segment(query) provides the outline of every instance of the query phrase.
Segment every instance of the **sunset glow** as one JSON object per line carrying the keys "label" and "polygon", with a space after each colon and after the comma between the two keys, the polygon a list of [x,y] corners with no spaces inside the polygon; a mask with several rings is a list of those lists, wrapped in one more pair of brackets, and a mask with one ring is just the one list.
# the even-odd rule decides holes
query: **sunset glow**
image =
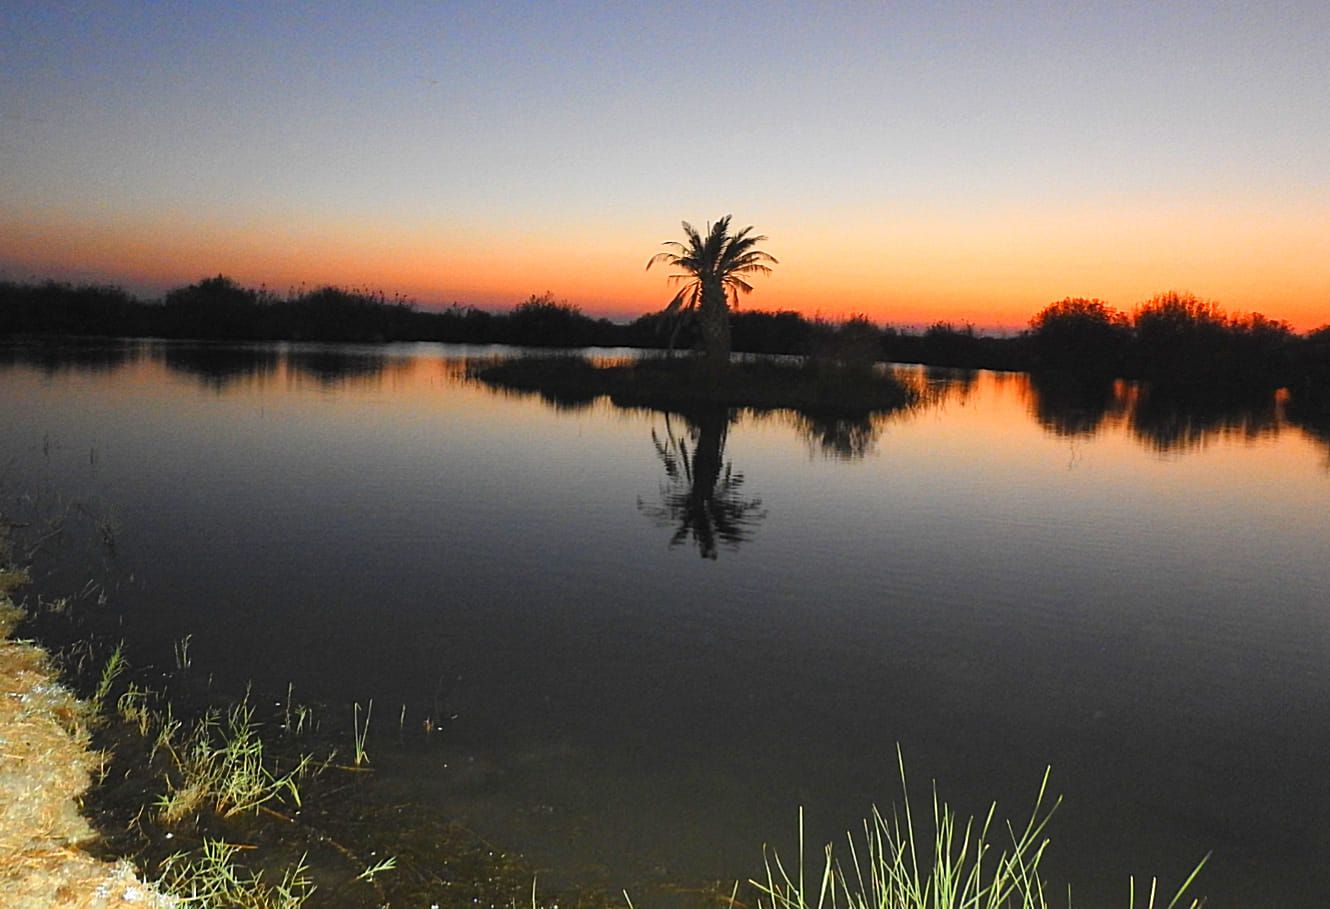
{"label": "sunset glow", "polygon": [[1255,10],[1194,5],[985,8],[928,4],[698,8],[687,14],[550,5],[455,4],[379,14],[349,3],[292,11],[102,5],[96,13],[45,5],[0,12],[5,48],[0,97],[0,278],[113,282],[148,296],[217,273],[273,290],[332,283],[406,295],[425,307],[457,302],[501,310],[546,289],[593,315],[627,319],[661,307],[672,294],[661,272],[643,266],[685,219],[699,225],[725,214],[765,235],[780,265],[742,305],[916,325],[939,321],[1018,329],[1044,304],[1068,296],[1098,297],[1125,311],[1165,289],[1187,289],[1234,312],[1258,311],[1306,329],[1330,322],[1330,49],[1330,6],[1308,2]]}

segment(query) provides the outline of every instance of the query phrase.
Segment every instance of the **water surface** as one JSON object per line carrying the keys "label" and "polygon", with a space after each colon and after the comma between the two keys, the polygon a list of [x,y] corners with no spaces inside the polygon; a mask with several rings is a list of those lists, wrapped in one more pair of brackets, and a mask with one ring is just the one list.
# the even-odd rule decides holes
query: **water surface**
{"label": "water surface", "polygon": [[[463,379],[464,357],[489,352],[444,346],[339,347],[280,345],[222,348],[137,342],[62,353],[9,348],[0,357],[0,481],[8,498],[31,494],[103,514],[115,545],[92,567],[118,579],[113,604],[130,645],[158,655],[192,633],[194,661],[226,684],[302,692],[351,728],[351,704],[374,698],[382,741],[375,764],[388,785],[566,873],[595,872],[617,886],[744,876],[756,871],[764,841],[792,851],[797,808],[804,806],[811,840],[833,836],[897,797],[896,744],[923,789],[930,779],[964,812],[984,813],[991,798],[1021,821],[1047,764],[1064,802],[1052,823],[1049,877],[1071,883],[1079,905],[1124,905],[1129,874],[1178,879],[1213,850],[1199,889],[1214,906],[1318,906],[1330,889],[1330,672],[1330,433],[1289,423],[1280,403],[1179,405],[1125,386],[1067,391],[1012,374],[910,374],[931,389],[924,407],[839,425],[786,414],[662,414],[599,403],[578,409],[493,391]],[[77,585],[80,566],[41,579],[46,586]],[[402,707],[408,747],[393,746]]]}

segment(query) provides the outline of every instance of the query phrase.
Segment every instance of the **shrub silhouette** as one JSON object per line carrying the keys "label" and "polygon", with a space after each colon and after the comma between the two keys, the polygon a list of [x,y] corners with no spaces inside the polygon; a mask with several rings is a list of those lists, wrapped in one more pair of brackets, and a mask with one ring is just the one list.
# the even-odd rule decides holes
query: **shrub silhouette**
{"label": "shrub silhouette", "polygon": [[597,331],[596,321],[584,315],[579,308],[565,301],[557,302],[552,292],[547,291],[542,295],[532,294],[527,300],[515,307],[507,318],[506,335],[509,343],[527,346],[584,347],[595,343]]}
{"label": "shrub silhouette", "polygon": [[818,320],[814,325],[811,342],[811,360],[814,368],[828,368],[867,375],[881,356],[881,331],[866,316],[856,315],[838,324]]}
{"label": "shrub silhouette", "polygon": [[230,278],[220,274],[182,288],[171,290],[164,299],[163,333],[170,337],[187,337],[229,340],[254,338],[254,327],[265,323],[261,309],[268,301],[265,296],[262,300],[258,291],[243,288]]}
{"label": "shrub silhouette", "polygon": [[1102,300],[1070,297],[1048,305],[1030,320],[1029,342],[1034,368],[1042,370],[1056,370],[1085,376],[1112,377],[1122,373],[1131,339],[1131,325],[1128,316],[1107,306]]}
{"label": "shrub silhouette", "polygon": [[1275,388],[1288,382],[1290,349],[1294,336],[1287,324],[1256,315],[1228,317],[1218,305],[1186,292],[1168,291],[1141,305],[1133,315],[1140,376],[1162,385],[1225,387],[1237,386]]}

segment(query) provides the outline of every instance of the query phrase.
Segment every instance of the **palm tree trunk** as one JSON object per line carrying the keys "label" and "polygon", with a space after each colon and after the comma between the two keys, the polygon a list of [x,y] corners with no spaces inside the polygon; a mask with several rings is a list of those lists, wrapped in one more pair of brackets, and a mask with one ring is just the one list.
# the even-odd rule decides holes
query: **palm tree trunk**
{"label": "palm tree trunk", "polygon": [[699,314],[700,325],[704,356],[709,365],[716,367],[728,364],[731,350],[731,338],[728,303],[724,289],[718,282],[707,281],[703,286]]}
{"label": "palm tree trunk", "polygon": [[716,486],[722,471],[724,450],[729,422],[728,410],[712,409],[698,414],[690,419],[698,431],[691,462],[691,487],[688,499],[689,512],[694,535],[703,558],[716,559],[717,553]]}

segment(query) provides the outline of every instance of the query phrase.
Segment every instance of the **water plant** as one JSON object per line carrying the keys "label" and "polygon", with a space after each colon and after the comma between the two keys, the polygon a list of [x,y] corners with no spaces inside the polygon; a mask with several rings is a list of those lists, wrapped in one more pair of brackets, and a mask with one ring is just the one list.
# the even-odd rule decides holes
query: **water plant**
{"label": "water plant", "polygon": [[189,670],[192,664],[189,651],[192,640],[192,634],[186,634],[183,638],[173,644],[173,649],[177,670],[184,672]]}
{"label": "water plant", "polygon": [[313,710],[306,705],[298,704],[294,701],[294,690],[293,683],[288,683],[286,699],[283,705],[283,720],[282,729],[288,735],[292,734],[299,735],[314,728],[314,720]]}
{"label": "water plant", "polygon": [[105,701],[118,677],[124,672],[128,665],[123,653],[123,640],[116,647],[104,665],[96,688],[92,700],[96,712],[100,712]]}
{"label": "water plant", "polygon": [[163,860],[158,885],[177,899],[177,906],[210,909],[214,907],[235,907],[239,909],[297,909],[305,903],[317,888],[310,878],[304,857],[293,867],[285,871],[280,882],[273,884],[264,883],[262,871],[251,872],[237,865],[235,858],[242,847],[219,839],[205,839],[198,855],[177,852]]}
{"label": "water plant", "polygon": [[354,715],[353,719],[354,729],[354,764],[357,768],[370,762],[365,747],[365,742],[368,732],[373,703],[373,699],[370,699],[366,708],[363,728],[360,721],[360,706],[357,701],[354,705]]}
{"label": "water plant", "polygon": [[174,757],[175,773],[168,775],[166,792],[158,799],[159,814],[164,823],[179,822],[205,804],[211,804],[216,811],[227,817],[254,810],[284,795],[300,806],[298,782],[312,766],[312,757],[304,754],[293,769],[285,773],[273,772],[265,762],[264,747],[247,696],[227,713],[225,725],[216,711],[209,712],[195,727],[188,738],[178,746],[168,740],[158,742]]}
{"label": "water plant", "polygon": [[141,736],[147,736],[151,725],[152,715],[148,701],[151,692],[131,682],[117,701],[117,711],[123,720],[136,726]]}
{"label": "water plant", "polygon": [[356,880],[362,880],[372,883],[376,875],[396,868],[396,856],[392,856],[372,864],[368,866],[357,876]]}
{"label": "water plant", "polygon": [[[903,759],[898,750],[903,805],[889,820],[874,807],[859,840],[847,834],[848,859],[842,860],[828,843],[820,875],[811,881],[806,877],[802,810],[800,814],[798,863],[791,872],[773,850],[765,858],[765,879],[749,881],[758,892],[758,909],[834,909],[842,904],[853,909],[1049,909],[1049,889],[1038,868],[1049,844],[1045,831],[1060,798],[1045,808],[1049,775],[1046,770],[1028,821],[1022,828],[1005,822],[1008,844],[997,846],[996,802],[978,824],[973,816],[963,821],[933,790],[931,839],[921,834],[907,791]],[[1202,902],[1184,896],[1207,860],[1203,858],[1163,909],[1198,909]],[[1155,909],[1158,896],[1157,881],[1152,880],[1145,909]],[[1130,907],[1136,908],[1135,879],[1130,882]]]}

